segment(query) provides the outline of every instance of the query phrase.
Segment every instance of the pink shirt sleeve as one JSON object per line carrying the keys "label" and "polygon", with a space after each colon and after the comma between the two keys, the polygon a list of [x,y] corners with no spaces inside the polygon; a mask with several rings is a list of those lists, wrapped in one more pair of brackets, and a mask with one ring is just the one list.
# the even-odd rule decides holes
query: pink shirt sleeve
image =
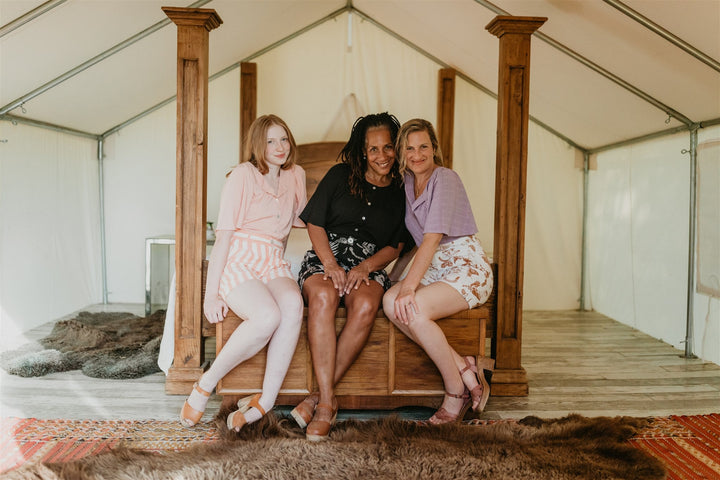
{"label": "pink shirt sleeve", "polygon": [[251,173],[246,166],[251,164],[242,164],[235,167],[226,180],[221,193],[217,225],[216,230],[235,230],[242,227],[246,217],[247,211],[252,195],[252,187],[253,179]]}
{"label": "pink shirt sleeve", "polygon": [[303,228],[307,226],[299,217],[307,203],[306,180],[306,174],[303,168],[297,165],[296,164],[294,169],[296,186],[296,203],[297,207],[294,213],[293,226]]}

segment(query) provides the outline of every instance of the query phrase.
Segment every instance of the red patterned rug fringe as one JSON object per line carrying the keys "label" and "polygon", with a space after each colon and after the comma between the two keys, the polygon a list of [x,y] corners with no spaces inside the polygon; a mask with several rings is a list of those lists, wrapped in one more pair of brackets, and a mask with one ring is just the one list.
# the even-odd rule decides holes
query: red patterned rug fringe
{"label": "red patterned rug fringe", "polygon": [[[0,421],[0,472],[6,472],[26,463],[53,462],[64,462],[103,452],[119,445],[140,450],[160,452],[182,450],[197,442],[213,442],[221,439],[213,423],[202,423],[191,429],[184,428],[177,422],[151,420],[133,421],[51,420],[4,418]],[[659,417],[654,419],[651,425],[630,439],[631,445],[647,452],[662,461],[668,472],[667,480],[720,480],[720,413],[708,415]],[[477,426],[495,421],[474,421]]]}

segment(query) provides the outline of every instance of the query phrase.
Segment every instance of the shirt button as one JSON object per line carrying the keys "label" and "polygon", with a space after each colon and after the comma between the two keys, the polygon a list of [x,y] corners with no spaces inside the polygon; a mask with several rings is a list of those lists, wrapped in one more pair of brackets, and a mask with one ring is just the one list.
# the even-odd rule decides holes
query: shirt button
{"label": "shirt button", "polygon": [[371,202],[368,202],[367,205],[370,206],[371,204]]}
{"label": "shirt button", "polygon": [[366,219],[365,215],[364,217],[363,215],[362,220],[365,221]]}
{"label": "shirt button", "polygon": [[375,190],[376,190],[376,186],[373,186],[372,189]]}
{"label": "shirt button", "polygon": [[351,237],[349,237],[347,241],[349,245],[350,243],[351,245],[354,243],[354,239]]}
{"label": "shirt button", "polygon": [[355,228],[354,231],[357,232],[358,232],[358,228]]}

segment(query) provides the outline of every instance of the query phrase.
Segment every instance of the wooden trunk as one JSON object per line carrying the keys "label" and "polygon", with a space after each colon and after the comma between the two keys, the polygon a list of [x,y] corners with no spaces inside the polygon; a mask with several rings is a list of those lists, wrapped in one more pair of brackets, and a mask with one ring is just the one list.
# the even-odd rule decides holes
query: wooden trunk
{"label": "wooden trunk", "polygon": [[[389,409],[401,406],[422,406],[437,407],[441,402],[444,390],[440,374],[433,363],[420,348],[389,322],[380,309],[367,343],[358,358],[335,389],[340,409]],[[480,307],[462,312],[438,321],[450,343],[461,355],[472,355],[480,359],[485,356],[487,331],[495,327],[490,320],[494,318],[495,298],[494,292],[488,302]],[[311,354],[307,337],[307,307],[302,328],[295,353],[276,404],[281,405],[296,405],[310,392],[317,390],[313,373]],[[226,397],[230,403],[238,397],[261,391],[265,367],[267,346],[261,352],[232,370],[218,384],[217,393]],[[215,325],[217,352],[221,349],[234,330],[243,321],[231,311],[224,321]],[[340,331],[346,320],[345,308],[339,308],[336,317],[336,331]],[[214,328],[205,320],[208,331]]]}

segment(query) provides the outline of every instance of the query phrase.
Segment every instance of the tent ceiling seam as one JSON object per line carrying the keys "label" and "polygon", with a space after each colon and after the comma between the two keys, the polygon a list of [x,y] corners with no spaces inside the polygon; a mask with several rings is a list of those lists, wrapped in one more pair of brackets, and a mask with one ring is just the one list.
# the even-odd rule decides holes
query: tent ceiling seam
{"label": "tent ceiling seam", "polygon": [[[621,87],[625,89],[647,102],[688,126],[694,123],[691,119],[655,98],[599,65],[595,63],[554,39],[538,30],[534,34],[537,38],[541,40],[565,54]],[[474,0],[474,1],[497,14],[511,16],[513,15],[507,12],[486,0]]]}

